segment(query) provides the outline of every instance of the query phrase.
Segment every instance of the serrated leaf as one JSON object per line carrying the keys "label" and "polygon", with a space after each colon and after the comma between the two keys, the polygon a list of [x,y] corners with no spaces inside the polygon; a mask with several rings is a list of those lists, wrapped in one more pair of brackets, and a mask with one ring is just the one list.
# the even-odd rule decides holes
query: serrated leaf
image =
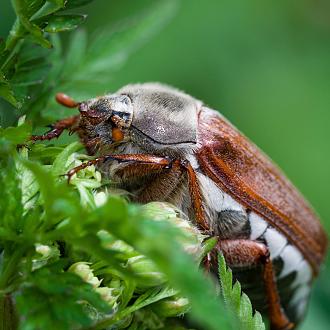
{"label": "serrated leaf", "polygon": [[47,228],[48,226],[52,227],[66,217],[72,216],[80,217],[80,212],[79,205],[76,205],[75,200],[70,193],[70,192],[66,183],[57,182],[49,170],[37,163],[35,163],[25,159],[21,159],[21,163],[30,171],[33,173],[40,190],[41,200],[45,213],[45,222],[44,227]]}
{"label": "serrated leaf", "polygon": [[7,156],[4,160],[0,160],[1,169],[0,174],[0,182],[2,189],[0,189],[0,228],[8,233],[14,234],[17,228],[21,225],[21,219],[23,212],[23,208],[21,200],[21,191],[19,185],[19,180],[17,175],[17,171],[14,165],[13,159]]}
{"label": "serrated leaf", "polygon": [[116,317],[120,318],[124,317],[133,312],[143,308],[144,307],[159,301],[166,298],[171,297],[178,293],[176,289],[175,291],[173,288],[166,287],[164,288],[154,288],[147,291],[144,294],[140,295],[133,305],[127,308],[122,310]]}
{"label": "serrated leaf", "polygon": [[227,268],[225,260],[223,255],[219,254],[218,257],[218,262],[219,280],[221,288],[221,292],[227,308],[232,314],[236,316],[240,324],[240,329],[245,330],[265,330],[265,326],[262,320],[261,316],[259,312],[254,312],[251,302],[248,296],[244,293],[242,293],[240,284],[236,282],[233,287],[232,280],[232,274],[231,269]]}
{"label": "serrated leaf", "polygon": [[0,127],[0,137],[2,137],[9,141],[13,144],[16,145],[25,143],[28,139],[31,134],[31,127],[32,126],[27,123],[25,123],[17,127],[9,127],[4,129]]}
{"label": "serrated leaf", "polygon": [[14,107],[19,108],[21,107],[21,104],[15,97],[13,90],[11,89],[9,84],[5,84],[0,82],[0,97],[1,97],[14,106]]}
{"label": "serrated leaf", "polygon": [[44,29],[46,32],[53,33],[68,31],[72,30],[76,28],[85,20],[87,16],[85,15],[57,15],[49,18],[47,26]]}
{"label": "serrated leaf", "polygon": [[69,272],[65,272],[55,264],[55,267],[41,268],[31,273],[26,282],[21,288],[19,293],[16,298],[18,309],[25,320],[21,324],[21,329],[72,329],[77,325],[88,326],[92,324],[92,320],[85,311],[83,301],[90,304],[99,310],[105,312],[110,312],[109,306],[103,301],[98,293],[94,291],[92,286],[84,281],[78,276]]}
{"label": "serrated leaf", "polygon": [[52,174],[56,177],[65,174],[66,169],[65,165],[69,156],[74,152],[78,150],[82,147],[80,143],[76,142],[74,142],[66,147],[55,159],[51,170]]}
{"label": "serrated leaf", "polygon": [[[149,218],[143,213],[134,207],[125,204],[121,199],[113,197],[108,199],[107,203],[103,206],[94,211],[97,218],[104,220],[103,224],[105,229],[110,231],[116,237],[124,241],[154,261],[161,271],[167,275],[170,283],[174,284],[180,290],[182,294],[188,298],[191,304],[194,318],[210,329],[218,329],[220,323],[223,329],[230,329],[230,323],[223,306],[219,300],[217,300],[214,294],[215,289],[210,282],[205,280],[204,276],[199,272],[191,256],[187,255],[173,238],[179,236],[177,229],[167,221],[155,221]],[[137,220],[138,226],[135,225]],[[124,209],[119,213],[120,209]],[[212,315],[211,319],[208,315]]]}
{"label": "serrated leaf", "polygon": [[[39,187],[34,176],[31,171],[28,170],[23,166],[19,163],[15,166],[17,167],[18,175],[20,179],[20,187],[22,195],[22,203],[25,211],[35,206],[35,203],[37,200],[36,196],[39,190]],[[22,156],[22,154],[25,150],[24,149],[21,153]]]}

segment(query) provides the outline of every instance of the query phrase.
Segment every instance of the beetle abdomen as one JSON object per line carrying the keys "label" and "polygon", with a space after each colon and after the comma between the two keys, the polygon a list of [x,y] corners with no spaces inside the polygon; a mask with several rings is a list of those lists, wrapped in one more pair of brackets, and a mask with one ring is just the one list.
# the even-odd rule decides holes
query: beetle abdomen
{"label": "beetle abdomen", "polygon": [[[270,252],[270,257],[273,263],[278,288],[281,299],[281,303],[288,317],[295,323],[299,322],[303,317],[306,309],[311,287],[312,275],[312,269],[299,250],[291,244],[288,241],[283,235],[269,225],[259,216],[252,212],[250,213],[249,220],[251,231],[250,239],[262,242],[267,246]],[[251,283],[247,283],[242,282],[243,291],[246,284],[245,291],[249,296],[250,287]],[[263,299],[255,299],[256,305],[262,307],[265,302]],[[262,281],[255,281],[255,285],[258,287]],[[238,280],[243,280],[244,274],[242,278],[237,275]]]}
{"label": "beetle abdomen", "polygon": [[[259,242],[264,244],[268,247],[270,254],[270,258],[274,264],[275,275],[282,306],[290,320],[296,323],[302,318],[307,305],[312,277],[312,271],[311,267],[304,258],[300,251],[289,242],[284,235],[279,232],[258,215],[255,213],[246,209],[218,187],[212,180],[200,172],[196,169],[202,192],[204,201],[204,207],[209,219],[211,227],[216,234],[222,239],[228,239],[232,240],[241,239],[246,239]],[[267,306],[260,266],[247,267],[236,264],[231,266],[234,277],[240,281],[243,291],[248,294],[253,303],[254,307],[262,312],[267,310]]]}

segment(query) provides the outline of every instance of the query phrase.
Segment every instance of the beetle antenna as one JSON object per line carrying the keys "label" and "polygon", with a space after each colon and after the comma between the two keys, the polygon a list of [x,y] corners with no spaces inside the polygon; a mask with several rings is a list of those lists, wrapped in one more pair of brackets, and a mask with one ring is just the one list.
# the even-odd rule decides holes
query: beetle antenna
{"label": "beetle antenna", "polygon": [[71,97],[63,93],[57,93],[55,98],[58,103],[66,107],[71,108],[75,108],[79,106],[80,104],[80,102],[78,102],[74,101]]}

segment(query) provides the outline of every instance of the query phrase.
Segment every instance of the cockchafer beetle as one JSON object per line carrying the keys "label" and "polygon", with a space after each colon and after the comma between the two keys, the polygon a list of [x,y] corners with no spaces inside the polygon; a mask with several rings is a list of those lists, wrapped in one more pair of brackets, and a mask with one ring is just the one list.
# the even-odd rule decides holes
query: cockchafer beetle
{"label": "cockchafer beetle", "polygon": [[263,153],[220,114],[192,97],[171,87],[156,83],[126,85],[114,94],[110,94],[81,102],[76,102],[64,94],[57,94],[57,101],[66,107],[78,107],[81,114],[55,122],[50,131],[41,136],[32,136],[32,140],[46,140],[58,137],[66,128],[77,132],[88,153],[98,157],[69,171],[69,178],[83,168],[95,164],[122,187],[132,193],[133,200],[140,203],[152,201],[167,201],[179,207],[202,230],[219,239],[215,249],[222,252],[228,264],[257,309],[262,312],[267,311],[272,329],[292,329],[303,319],[308,301],[312,280],[317,274],[326,251],[327,239],[318,219],[307,202],[268,157]]}

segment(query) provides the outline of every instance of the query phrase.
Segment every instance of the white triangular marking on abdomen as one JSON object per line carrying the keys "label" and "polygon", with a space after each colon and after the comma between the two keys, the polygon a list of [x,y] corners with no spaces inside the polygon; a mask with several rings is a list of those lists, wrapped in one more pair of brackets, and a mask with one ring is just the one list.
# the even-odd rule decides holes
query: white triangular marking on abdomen
{"label": "white triangular marking on abdomen", "polygon": [[297,269],[299,263],[301,262],[303,258],[301,253],[300,253],[298,249],[291,245],[287,245],[281,253],[280,255],[283,260],[284,265],[282,270],[278,278],[282,278],[289,274]]}
{"label": "white triangular marking on abdomen", "polygon": [[311,267],[306,260],[301,260],[301,261],[298,265],[296,270],[297,270],[296,278],[295,279],[291,285],[292,288],[296,287],[301,285],[310,283],[310,282],[312,278],[312,271]]}
{"label": "white triangular marking on abdomen", "polygon": [[281,252],[287,243],[287,240],[284,235],[283,235],[273,228],[268,228],[264,234],[264,237],[266,241],[270,254],[271,259],[274,259],[279,256]]}
{"label": "white triangular marking on abdomen", "polygon": [[211,179],[204,175],[200,173],[197,173],[197,175],[200,185],[205,202],[205,205],[212,211],[220,212],[222,207],[224,198],[224,194],[216,185]]}
{"label": "white triangular marking on abdomen", "polygon": [[249,215],[250,226],[251,230],[250,238],[251,240],[255,240],[261,236],[264,232],[266,229],[268,225],[266,221],[264,220],[254,212],[251,212]]}
{"label": "white triangular marking on abdomen", "polygon": [[302,318],[307,306],[308,298],[310,294],[311,289],[309,285],[304,285],[296,289],[292,298],[290,301],[289,305],[294,308],[296,309],[296,311],[298,319]]}

